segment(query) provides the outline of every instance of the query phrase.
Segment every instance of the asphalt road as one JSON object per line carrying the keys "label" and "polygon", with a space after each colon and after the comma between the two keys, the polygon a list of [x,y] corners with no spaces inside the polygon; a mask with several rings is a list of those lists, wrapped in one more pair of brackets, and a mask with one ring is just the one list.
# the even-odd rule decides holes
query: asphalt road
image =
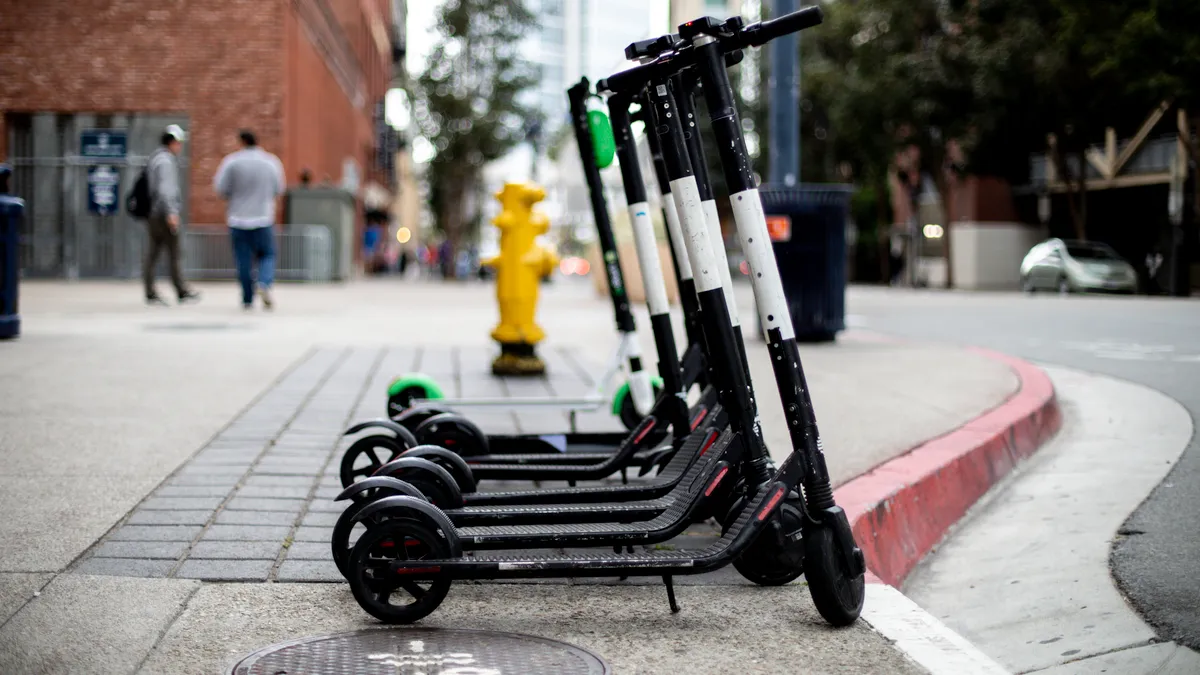
{"label": "asphalt road", "polygon": [[[1147,385],[1177,399],[1191,414],[1194,428],[1200,426],[1200,301],[1193,299],[1035,295],[897,290],[882,288],[852,288],[847,295],[847,318],[849,325],[907,337],[986,347],[1032,360],[1100,373]],[[1120,588],[1161,637],[1200,650],[1200,518],[1200,440],[1195,433],[1178,464],[1121,527],[1109,564]]]}

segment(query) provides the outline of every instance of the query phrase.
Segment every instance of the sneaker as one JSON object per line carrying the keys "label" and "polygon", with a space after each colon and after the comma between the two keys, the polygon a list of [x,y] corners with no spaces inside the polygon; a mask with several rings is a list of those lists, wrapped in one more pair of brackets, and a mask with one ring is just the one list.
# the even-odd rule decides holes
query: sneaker
{"label": "sneaker", "polygon": [[180,305],[188,302],[198,302],[202,295],[198,292],[193,290],[189,290],[180,295],[178,301]]}
{"label": "sneaker", "polygon": [[273,299],[269,288],[265,286],[258,286],[258,292],[261,298],[265,309],[273,309]]}
{"label": "sneaker", "polygon": [[146,298],[146,304],[154,306],[166,306],[169,304],[159,296],[155,295],[156,296],[150,296]]}

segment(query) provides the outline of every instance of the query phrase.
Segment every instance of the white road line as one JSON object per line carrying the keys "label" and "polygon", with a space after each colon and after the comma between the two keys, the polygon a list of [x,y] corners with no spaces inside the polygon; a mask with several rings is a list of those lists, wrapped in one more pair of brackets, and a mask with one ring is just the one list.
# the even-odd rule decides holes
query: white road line
{"label": "white road line", "polygon": [[874,583],[866,585],[866,597],[861,618],[882,635],[893,642],[901,652],[934,675],[1008,675],[1009,671],[945,625],[895,588],[885,584]]}

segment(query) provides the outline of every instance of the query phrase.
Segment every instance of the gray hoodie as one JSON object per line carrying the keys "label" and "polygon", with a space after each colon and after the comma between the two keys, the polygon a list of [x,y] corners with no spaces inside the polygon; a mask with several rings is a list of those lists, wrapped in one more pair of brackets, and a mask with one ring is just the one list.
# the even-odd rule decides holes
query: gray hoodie
{"label": "gray hoodie", "polygon": [[166,148],[160,147],[150,155],[147,165],[148,186],[151,197],[151,217],[160,217],[168,215],[180,215],[182,208],[182,198],[179,179],[179,167],[177,157]]}
{"label": "gray hoodie", "polygon": [[276,198],[285,190],[283,170],[280,160],[273,154],[255,146],[242,149],[225,157],[219,166],[214,179],[214,188],[219,195],[228,201],[227,222],[230,227],[248,229],[272,225],[275,221]]}

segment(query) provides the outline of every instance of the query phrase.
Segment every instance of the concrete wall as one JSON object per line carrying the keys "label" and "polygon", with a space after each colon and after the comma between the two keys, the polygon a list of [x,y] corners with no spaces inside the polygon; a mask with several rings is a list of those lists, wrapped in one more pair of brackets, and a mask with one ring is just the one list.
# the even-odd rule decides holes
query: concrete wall
{"label": "concrete wall", "polygon": [[998,289],[1014,290],[1019,288],[1019,269],[1022,260],[1032,246],[1046,238],[1045,232],[1038,227],[1012,222],[957,222],[950,228],[951,244],[951,263],[956,288],[969,290]]}

